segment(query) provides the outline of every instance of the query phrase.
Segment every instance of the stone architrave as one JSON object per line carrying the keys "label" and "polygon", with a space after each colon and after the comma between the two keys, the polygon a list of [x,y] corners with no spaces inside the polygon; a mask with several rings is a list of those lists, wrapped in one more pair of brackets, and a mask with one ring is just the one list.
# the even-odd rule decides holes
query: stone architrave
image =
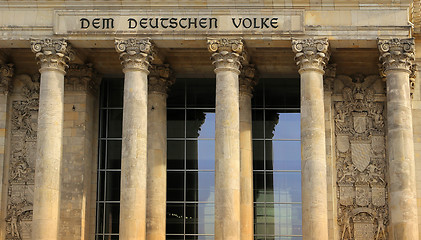
{"label": "stone architrave", "polygon": [[35,171],[34,206],[32,228],[32,239],[43,240],[47,240],[58,239],[60,204],[60,174],[62,162],[63,128],[64,98],[64,80],[65,70],[68,66],[67,64],[73,55],[71,49],[66,40],[47,39],[31,40],[31,49],[35,53],[40,69],[41,74],[39,100],[38,124],[37,143],[37,155]]}
{"label": "stone architrave", "polygon": [[240,130],[239,99],[239,78],[243,49],[243,44],[242,39],[219,38],[217,39],[208,39],[208,48],[212,55],[212,60],[215,67],[216,79],[216,89],[215,150],[215,240],[237,239],[241,238],[240,220],[241,216],[240,199]]}
{"label": "stone architrave", "polygon": [[414,151],[413,132],[410,90],[410,76],[414,70],[415,50],[415,46],[414,39],[401,39],[393,38],[391,39],[378,39],[378,47],[380,54],[381,70],[386,77],[387,93],[387,151],[389,167],[390,215],[390,225],[395,239],[404,240],[415,239],[419,238],[416,189]]}
{"label": "stone architrave", "polygon": [[118,53],[120,53],[120,59],[123,66],[123,71],[125,75],[124,82],[123,124],[122,129],[122,149],[121,172],[120,221],[120,240],[134,240],[146,238],[146,200],[147,188],[146,184],[147,180],[147,115],[148,83],[147,85],[152,50],[153,46],[149,39],[140,39],[132,38],[130,39],[121,39],[115,40],[115,46]]}
{"label": "stone architrave", "polygon": [[252,240],[254,235],[254,213],[253,209],[254,205],[253,200],[253,164],[252,135],[252,122],[251,101],[253,89],[257,82],[254,65],[247,65],[242,67],[239,79],[240,98],[239,102],[240,112],[240,137],[241,177],[241,240]]}
{"label": "stone architrave", "polygon": [[151,240],[165,240],[166,226],[166,214],[167,168],[167,125],[166,102],[168,89],[176,80],[171,76],[172,72],[168,65],[152,65],[150,71],[148,87],[148,138],[147,142],[148,150],[147,179],[147,201],[146,216],[147,220],[146,225],[146,239]]}
{"label": "stone architrave", "polygon": [[292,48],[295,54],[295,61],[299,67],[299,71],[301,78],[301,140],[302,150],[301,154],[302,178],[302,216],[305,221],[303,221],[303,240],[314,239],[328,239],[327,185],[326,178],[326,155],[325,132],[323,80],[324,69],[329,59],[328,44],[328,39],[294,39],[292,42]]}

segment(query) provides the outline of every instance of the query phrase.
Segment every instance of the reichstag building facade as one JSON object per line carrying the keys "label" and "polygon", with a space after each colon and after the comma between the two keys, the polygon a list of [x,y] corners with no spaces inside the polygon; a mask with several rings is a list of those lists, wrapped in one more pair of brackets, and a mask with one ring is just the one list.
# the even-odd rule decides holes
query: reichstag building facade
{"label": "reichstag building facade", "polygon": [[421,57],[421,5],[419,0],[347,0],[235,0],[168,0],[164,1],[96,0],[56,0],[52,1],[0,0],[0,240],[345,240],[420,240],[421,206],[421,83],[416,70]]}

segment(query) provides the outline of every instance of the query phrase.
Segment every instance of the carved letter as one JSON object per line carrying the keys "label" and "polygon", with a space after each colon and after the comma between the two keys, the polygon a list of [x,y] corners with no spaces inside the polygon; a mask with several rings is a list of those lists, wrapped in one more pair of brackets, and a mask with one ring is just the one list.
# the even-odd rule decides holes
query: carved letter
{"label": "carved letter", "polygon": [[81,25],[81,29],[87,29],[90,25],[90,21],[86,18],[82,18],[80,19]]}

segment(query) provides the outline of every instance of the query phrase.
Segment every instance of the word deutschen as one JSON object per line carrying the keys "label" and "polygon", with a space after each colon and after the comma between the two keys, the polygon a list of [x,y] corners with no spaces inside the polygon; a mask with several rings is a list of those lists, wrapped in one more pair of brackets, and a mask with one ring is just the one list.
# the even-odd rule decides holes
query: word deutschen
{"label": "word deutschen", "polygon": [[[239,29],[239,28],[246,29],[275,29],[279,27],[278,18],[276,17],[255,17],[231,18],[231,21],[221,21],[220,19],[212,17],[169,17],[144,17],[142,18],[127,18],[127,29],[218,29],[219,24],[232,24],[232,27]],[[114,18],[80,18],[80,29],[114,29],[116,24]]]}

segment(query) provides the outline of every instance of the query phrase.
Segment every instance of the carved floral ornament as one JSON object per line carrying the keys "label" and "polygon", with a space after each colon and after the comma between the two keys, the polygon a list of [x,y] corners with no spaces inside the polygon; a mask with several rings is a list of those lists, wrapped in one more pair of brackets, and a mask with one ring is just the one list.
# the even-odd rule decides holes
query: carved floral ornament
{"label": "carved floral ornament", "polygon": [[90,63],[86,64],[70,64],[65,77],[65,89],[72,91],[89,91],[92,93],[96,93],[99,88],[100,82],[100,78],[96,71],[93,68],[93,64]]}
{"label": "carved floral ornament", "polygon": [[6,64],[4,65],[0,65],[0,92],[4,93],[2,94],[7,94],[12,88],[12,79],[14,72],[14,65],[12,64]]}
{"label": "carved floral ornament", "polygon": [[309,70],[313,70],[320,71],[324,73],[324,69],[326,65],[329,60],[330,55],[328,49],[329,44],[327,38],[323,39],[316,39],[310,38],[308,39],[292,39],[292,48],[295,54],[296,52],[295,60],[300,69],[299,71]]}
{"label": "carved floral ornament", "polygon": [[48,39],[31,39],[31,50],[36,54],[36,58],[41,66],[40,70],[47,69],[58,70],[64,72],[67,67],[68,62],[74,58],[74,52],[71,47],[65,39],[59,39],[61,40],[46,38]]}
{"label": "carved floral ornament", "polygon": [[378,48],[380,52],[380,56],[379,58],[381,65],[381,69],[384,73],[390,70],[404,70],[410,73],[414,72],[415,48],[414,38],[404,39],[393,38],[391,39],[378,39]]}
{"label": "carved floral ornament", "polygon": [[244,46],[242,38],[221,38],[213,39],[209,38],[208,41],[208,49],[212,54],[211,58],[215,67],[215,71],[225,70],[229,71],[233,71],[240,75],[241,62],[244,58],[243,53],[244,55]]}
{"label": "carved floral ornament", "polygon": [[153,59],[153,46],[149,38],[141,39],[132,38],[128,39],[115,39],[115,47],[117,52],[120,53],[120,59],[125,71],[128,70],[137,70],[148,71],[150,63]]}
{"label": "carved floral ornament", "polygon": [[166,65],[152,65],[149,77],[148,86],[148,91],[151,92],[155,92],[163,94],[167,94],[169,87],[175,83],[175,78],[173,77],[173,73],[169,65],[165,64]]}
{"label": "carved floral ornament", "polygon": [[247,94],[252,95],[253,90],[256,85],[257,85],[258,81],[257,79],[255,66],[252,64],[248,65],[246,65],[242,67],[240,76],[239,77],[239,84],[240,94]]}

